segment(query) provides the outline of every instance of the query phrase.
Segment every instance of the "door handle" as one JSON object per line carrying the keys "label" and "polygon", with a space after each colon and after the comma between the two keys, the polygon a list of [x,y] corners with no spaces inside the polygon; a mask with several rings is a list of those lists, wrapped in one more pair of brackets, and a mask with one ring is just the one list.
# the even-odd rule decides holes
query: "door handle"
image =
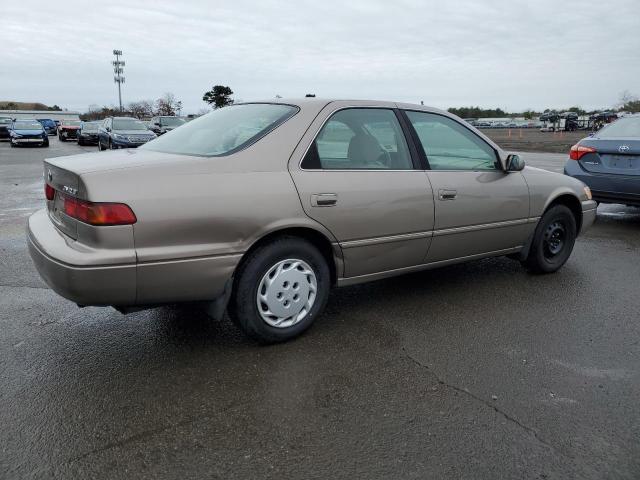
{"label": "door handle", "polygon": [[454,200],[457,196],[457,191],[452,189],[440,189],[438,192],[440,201],[441,200]]}
{"label": "door handle", "polygon": [[337,194],[333,193],[321,193],[317,194],[311,194],[311,205],[314,207],[328,207],[336,205],[337,201]]}

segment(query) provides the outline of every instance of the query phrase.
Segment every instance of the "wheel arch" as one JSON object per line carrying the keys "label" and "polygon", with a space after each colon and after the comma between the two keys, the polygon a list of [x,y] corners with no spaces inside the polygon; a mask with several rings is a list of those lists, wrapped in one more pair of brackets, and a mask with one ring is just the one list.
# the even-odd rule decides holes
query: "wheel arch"
{"label": "wheel arch", "polygon": [[295,237],[303,239],[307,241],[316,247],[324,257],[330,270],[332,286],[336,284],[338,276],[341,274],[343,261],[340,248],[336,242],[332,242],[328,234],[310,226],[285,226],[268,231],[255,240],[245,252],[236,269],[246,260],[251,253],[262,246],[282,237]]}
{"label": "wheel arch", "polygon": [[576,233],[579,234],[582,226],[582,204],[578,197],[572,193],[566,192],[558,195],[551,199],[545,207],[543,214],[555,205],[564,205],[570,209],[576,222]]}
{"label": "wheel arch", "polygon": [[[570,209],[576,222],[576,235],[578,235],[582,226],[582,214],[581,203],[577,196],[571,192],[565,191],[557,194],[556,196],[550,197],[541,214],[538,223],[541,221],[543,215],[551,208],[557,205],[563,205]],[[537,225],[531,233],[526,243],[517,257],[521,260],[526,259],[530,252],[532,241],[535,235]]]}

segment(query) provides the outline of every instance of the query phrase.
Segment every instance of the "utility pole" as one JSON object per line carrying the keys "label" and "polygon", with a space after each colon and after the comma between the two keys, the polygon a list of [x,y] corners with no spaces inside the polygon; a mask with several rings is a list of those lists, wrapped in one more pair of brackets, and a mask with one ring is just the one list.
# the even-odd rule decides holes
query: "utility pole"
{"label": "utility pole", "polygon": [[111,63],[114,67],[114,82],[118,84],[119,106],[121,113],[123,110],[121,91],[121,84],[125,82],[125,77],[122,75],[124,71],[125,62],[120,60],[120,58],[122,55],[122,51],[113,49],[113,54],[116,59]]}

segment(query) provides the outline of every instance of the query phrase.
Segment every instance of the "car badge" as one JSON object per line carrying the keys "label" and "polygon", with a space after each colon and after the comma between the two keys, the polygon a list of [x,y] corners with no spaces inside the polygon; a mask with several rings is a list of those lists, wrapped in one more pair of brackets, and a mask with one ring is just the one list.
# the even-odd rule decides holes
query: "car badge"
{"label": "car badge", "polygon": [[627,145],[623,145],[619,146],[618,150],[620,153],[624,153],[628,151],[630,147]]}

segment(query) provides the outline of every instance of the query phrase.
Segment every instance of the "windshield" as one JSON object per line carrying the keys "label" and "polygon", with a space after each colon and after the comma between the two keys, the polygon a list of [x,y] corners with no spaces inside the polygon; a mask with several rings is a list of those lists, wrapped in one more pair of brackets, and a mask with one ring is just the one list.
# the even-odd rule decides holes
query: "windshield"
{"label": "windshield", "polygon": [[81,124],[81,122],[80,121],[68,120],[63,120],[62,123],[63,126],[80,126]]}
{"label": "windshield", "polygon": [[184,121],[184,120],[178,117],[161,117],[161,125],[166,126],[179,126],[187,122]]}
{"label": "windshield", "polygon": [[16,121],[14,124],[13,128],[16,130],[42,130],[42,126],[39,122],[35,121]]}
{"label": "windshield", "polygon": [[610,124],[599,131],[596,135],[599,138],[621,138],[640,137],[640,116],[635,116],[633,117],[622,118]]}
{"label": "windshield", "polygon": [[12,119],[10,118],[0,118],[0,124],[10,124],[12,123]]}
{"label": "windshield", "polygon": [[140,148],[161,152],[203,156],[216,156],[228,154],[240,149],[254,142],[285,121],[297,112],[297,108],[289,105],[273,104],[242,104],[221,108],[187,123],[182,127],[169,132]]}
{"label": "windshield", "polygon": [[138,120],[131,118],[113,118],[113,130],[148,130],[147,126],[142,122]]}

